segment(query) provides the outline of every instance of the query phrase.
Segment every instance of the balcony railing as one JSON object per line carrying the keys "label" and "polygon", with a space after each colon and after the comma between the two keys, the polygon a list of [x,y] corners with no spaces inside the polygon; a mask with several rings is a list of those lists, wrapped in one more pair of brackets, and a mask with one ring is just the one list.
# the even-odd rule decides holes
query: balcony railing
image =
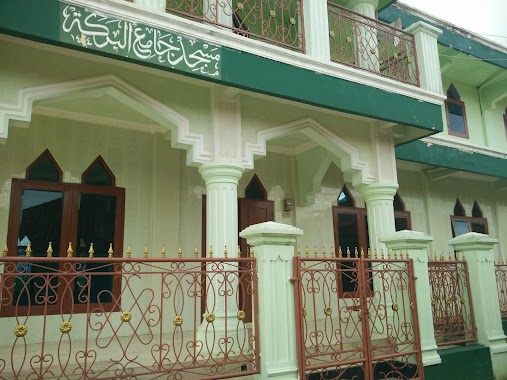
{"label": "balcony railing", "polygon": [[255,258],[199,258],[165,257],[164,249],[158,258],[147,257],[147,251],[142,258],[92,257],[0,257],[0,312],[2,329],[0,333],[0,379],[118,379],[188,379],[192,378],[221,379],[259,373],[259,352],[257,334],[257,314],[252,312],[252,305],[257,310]]}
{"label": "balcony railing", "polygon": [[435,339],[438,346],[442,346],[468,342],[472,342],[477,340],[476,329],[471,297],[470,284],[468,275],[467,262],[464,260],[445,259],[442,255],[439,260],[436,256],[428,262],[429,279],[430,283],[433,319],[435,335]]}
{"label": "balcony railing", "polygon": [[402,30],[352,11],[332,3],[328,3],[329,35],[331,59],[335,62],[351,66],[406,83],[419,86],[419,79],[414,36]]}
{"label": "balcony railing", "polygon": [[166,11],[188,18],[230,29],[236,34],[249,38],[265,41],[271,44],[302,52],[305,51],[302,4],[302,0],[289,0],[269,2],[264,0],[166,0]]}
{"label": "balcony railing", "polygon": [[507,263],[503,262],[495,264],[496,274],[497,288],[499,300],[501,315],[503,319],[507,319]]}

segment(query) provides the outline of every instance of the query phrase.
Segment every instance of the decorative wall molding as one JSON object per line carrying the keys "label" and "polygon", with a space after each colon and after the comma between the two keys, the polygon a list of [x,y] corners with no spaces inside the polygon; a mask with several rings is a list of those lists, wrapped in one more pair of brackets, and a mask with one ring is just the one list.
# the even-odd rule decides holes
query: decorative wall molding
{"label": "decorative wall molding", "polygon": [[173,147],[187,150],[187,164],[198,164],[212,161],[212,156],[210,152],[205,151],[203,135],[191,133],[188,119],[170,108],[124,81],[113,75],[99,76],[27,88],[19,90],[16,104],[0,103],[0,142],[5,142],[8,136],[9,120],[31,121],[33,102],[40,100],[103,89],[109,96],[149,118],[160,125],[162,131],[171,132],[171,143]]}
{"label": "decorative wall molding", "polygon": [[242,37],[216,26],[200,23],[167,13],[153,13],[135,4],[122,0],[67,0],[66,2],[93,9],[115,17],[144,23],[157,28],[167,29],[169,25],[171,30],[185,36],[242,51],[294,66],[360,84],[399,94],[426,102],[441,105],[445,99],[443,95],[377,75],[368,72],[325,60],[318,60],[310,56],[252,39]]}
{"label": "decorative wall molding", "polygon": [[250,169],[254,167],[253,159],[266,156],[266,145],[267,141],[297,132],[303,133],[328,151],[333,158],[344,173],[351,175],[352,181],[354,185],[364,183],[372,183],[375,179],[375,175],[371,173],[368,163],[359,159],[359,150],[344,140],[340,138],[312,118],[305,118],[280,125],[257,133],[257,141],[254,143],[244,143],[243,155],[242,162],[245,168]]}

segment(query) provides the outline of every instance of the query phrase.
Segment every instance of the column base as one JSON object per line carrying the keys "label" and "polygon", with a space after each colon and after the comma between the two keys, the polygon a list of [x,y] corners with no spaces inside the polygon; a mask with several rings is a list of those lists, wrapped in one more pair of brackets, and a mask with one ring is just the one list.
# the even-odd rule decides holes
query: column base
{"label": "column base", "polygon": [[438,347],[436,345],[433,347],[429,347],[423,348],[421,349],[422,355],[422,362],[424,367],[434,365],[441,364],[442,362],[441,358],[437,351]]}
{"label": "column base", "polygon": [[507,344],[505,343],[502,345],[505,346],[504,351],[493,353],[493,347],[490,347],[492,367],[493,367],[493,372],[495,379],[502,380],[507,379]]}

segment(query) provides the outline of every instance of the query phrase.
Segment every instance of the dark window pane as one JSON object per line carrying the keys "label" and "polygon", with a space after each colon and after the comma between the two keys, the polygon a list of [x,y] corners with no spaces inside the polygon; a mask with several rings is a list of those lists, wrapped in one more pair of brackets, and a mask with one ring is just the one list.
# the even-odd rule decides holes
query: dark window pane
{"label": "dark window pane", "polygon": [[[77,257],[87,257],[91,242],[94,246],[94,257],[107,257],[107,253],[109,248],[109,244],[114,242],[115,237],[116,207],[117,198],[115,195],[93,194],[87,194],[81,193],[79,201],[78,230],[77,233],[76,253]],[[112,275],[105,275],[104,273],[111,272],[113,268],[111,264],[93,264],[84,262],[80,269],[86,271],[86,275],[79,277],[76,281],[74,293],[75,303],[87,303],[88,291],[90,292],[90,302],[95,303],[100,302],[105,303],[113,301],[112,295],[113,279]]]}
{"label": "dark window pane", "polygon": [[485,223],[481,222],[472,222],[471,224],[472,232],[480,233],[482,234],[486,234],[486,228]]}
{"label": "dark window pane", "polygon": [[453,221],[455,236],[459,236],[466,233],[470,232],[469,227],[469,225],[467,221]]}
{"label": "dark window pane", "polygon": [[106,170],[102,164],[97,160],[91,167],[87,172],[84,179],[85,184],[95,185],[110,186],[114,183],[110,175]]}
{"label": "dark window pane", "polygon": [[345,207],[354,207],[354,201],[352,197],[348,192],[344,191],[342,191],[339,196],[338,199],[338,206]]}
{"label": "dark window pane", "polygon": [[[339,243],[342,251],[343,257],[346,257],[347,248],[351,250],[351,255],[354,255],[354,249],[359,247],[360,244],[357,214],[345,213],[337,213]],[[342,288],[343,292],[354,292],[357,288],[357,276],[346,269],[352,268],[352,262],[342,262],[342,270],[345,271],[342,275]]]}
{"label": "dark window pane", "polygon": [[[29,241],[32,249],[31,255],[35,257],[45,257],[49,242],[52,242],[53,256],[59,256],[63,209],[63,202],[64,196],[62,192],[58,192],[34,190],[24,190],[22,194],[18,240],[17,255],[23,257]],[[44,265],[38,264],[18,264],[18,271],[32,275],[21,275],[16,281],[14,299],[14,305],[19,306],[53,304],[57,303],[57,290],[58,280],[47,275],[34,275],[38,273],[50,273],[57,269],[58,264],[50,263]],[[47,303],[45,300],[47,291]]]}
{"label": "dark window pane", "polygon": [[50,181],[54,182],[58,182],[60,178],[59,172],[52,162],[49,158],[47,154],[43,154],[38,160],[32,167],[27,174],[27,179],[32,180]]}
{"label": "dark window pane", "polygon": [[456,133],[462,134],[466,134],[465,123],[463,108],[461,105],[455,104],[451,102],[447,103],[448,109],[449,125],[450,123],[450,130]]}
{"label": "dark window pane", "polygon": [[395,217],[395,227],[396,231],[408,230],[408,220],[406,216],[397,216],[399,217]]}

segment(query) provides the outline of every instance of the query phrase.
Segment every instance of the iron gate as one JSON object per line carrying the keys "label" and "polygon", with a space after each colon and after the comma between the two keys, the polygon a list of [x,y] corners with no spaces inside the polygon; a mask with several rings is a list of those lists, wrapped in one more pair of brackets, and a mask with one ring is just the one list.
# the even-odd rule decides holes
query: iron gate
{"label": "iron gate", "polygon": [[294,257],[296,320],[299,369],[301,379],[355,379],[359,380],[388,379],[424,379],[419,336],[412,260],[405,259],[335,258],[322,258]]}

